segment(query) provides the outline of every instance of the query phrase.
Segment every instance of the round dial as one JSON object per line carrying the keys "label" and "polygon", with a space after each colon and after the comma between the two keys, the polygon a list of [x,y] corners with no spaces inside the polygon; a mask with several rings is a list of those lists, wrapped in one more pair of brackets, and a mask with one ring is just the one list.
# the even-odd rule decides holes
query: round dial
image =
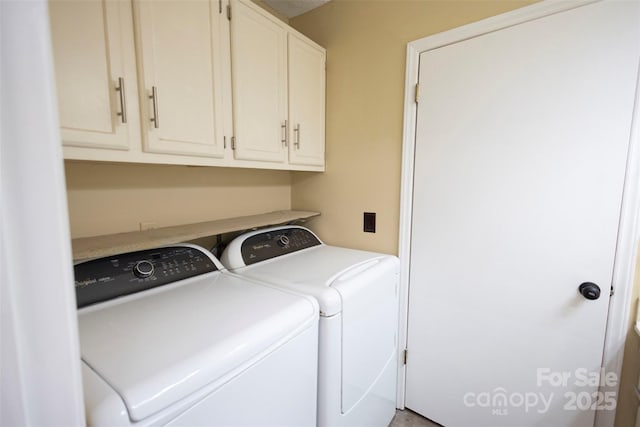
{"label": "round dial", "polygon": [[281,235],[278,240],[278,242],[277,242],[280,247],[285,247],[289,245],[289,238],[285,235]]}
{"label": "round dial", "polygon": [[136,263],[133,268],[133,274],[137,277],[142,278],[146,278],[152,275],[154,271],[154,266],[152,262],[145,260]]}

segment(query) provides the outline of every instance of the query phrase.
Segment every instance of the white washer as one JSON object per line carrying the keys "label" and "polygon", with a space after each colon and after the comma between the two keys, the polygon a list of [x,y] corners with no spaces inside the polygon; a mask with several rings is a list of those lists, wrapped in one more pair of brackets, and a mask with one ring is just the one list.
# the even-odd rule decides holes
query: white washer
{"label": "white washer", "polygon": [[308,229],[295,226],[284,226],[250,232],[234,239],[225,250],[221,260],[230,270],[246,277],[268,282],[283,288],[301,292],[316,298],[320,306],[319,366],[318,395],[318,425],[331,427],[348,426],[386,427],[394,416],[395,407],[397,367],[396,344],[398,309],[398,259],[392,256],[325,245]]}
{"label": "white washer", "polygon": [[178,245],[108,257],[77,264],[75,268],[80,340],[87,421],[88,425],[123,426],[175,425],[240,426],[311,426],[316,425],[318,305],[313,299],[228,273],[210,253],[195,245]]}

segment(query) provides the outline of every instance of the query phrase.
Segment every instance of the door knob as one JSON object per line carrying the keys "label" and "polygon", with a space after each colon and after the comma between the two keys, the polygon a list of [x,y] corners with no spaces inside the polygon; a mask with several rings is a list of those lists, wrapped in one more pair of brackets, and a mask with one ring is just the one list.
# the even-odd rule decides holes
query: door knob
{"label": "door knob", "polygon": [[578,291],[581,295],[587,299],[591,300],[595,300],[599,298],[601,292],[600,288],[597,284],[590,282],[585,282],[579,285]]}

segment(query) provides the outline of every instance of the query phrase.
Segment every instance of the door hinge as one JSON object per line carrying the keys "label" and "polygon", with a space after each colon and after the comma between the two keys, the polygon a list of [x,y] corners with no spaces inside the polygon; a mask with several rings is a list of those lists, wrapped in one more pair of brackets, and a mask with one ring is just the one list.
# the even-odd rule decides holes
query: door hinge
{"label": "door hinge", "polygon": [[614,295],[615,292],[614,291],[613,285],[612,287],[611,285],[610,292],[610,297]]}
{"label": "door hinge", "polygon": [[231,149],[234,150],[235,150],[236,146],[235,148],[235,138],[233,135],[231,138]]}
{"label": "door hinge", "polygon": [[219,0],[219,14],[222,14],[222,0]]}
{"label": "door hinge", "polygon": [[419,85],[420,84],[416,83],[415,88],[415,97],[414,102],[417,103],[418,103],[419,99]]}
{"label": "door hinge", "polygon": [[406,365],[407,363],[407,358],[408,350],[404,348],[402,356],[403,365]]}
{"label": "door hinge", "polygon": [[227,148],[226,137],[227,136],[223,136],[223,149],[226,149]]}
{"label": "door hinge", "polygon": [[231,18],[231,7],[229,3],[226,8],[227,18],[230,22]]}

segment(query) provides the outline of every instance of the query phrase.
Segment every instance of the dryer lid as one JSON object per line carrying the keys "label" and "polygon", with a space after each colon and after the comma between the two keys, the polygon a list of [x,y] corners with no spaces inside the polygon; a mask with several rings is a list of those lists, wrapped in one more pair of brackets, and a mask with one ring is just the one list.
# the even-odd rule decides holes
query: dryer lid
{"label": "dryer lid", "polygon": [[350,286],[349,278],[375,267],[382,261],[394,257],[387,255],[326,245],[320,245],[297,252],[288,254],[240,268],[233,271],[244,276],[267,282],[312,296],[318,300],[321,314],[325,316],[332,316],[342,311],[343,293],[341,288]]}
{"label": "dryer lid", "polygon": [[79,310],[79,329],[82,359],[108,383],[121,397],[132,421],[139,421],[172,405],[195,391],[222,379],[226,375],[312,325],[318,317],[317,305],[312,300],[244,280],[222,272],[214,272],[160,288]]}

